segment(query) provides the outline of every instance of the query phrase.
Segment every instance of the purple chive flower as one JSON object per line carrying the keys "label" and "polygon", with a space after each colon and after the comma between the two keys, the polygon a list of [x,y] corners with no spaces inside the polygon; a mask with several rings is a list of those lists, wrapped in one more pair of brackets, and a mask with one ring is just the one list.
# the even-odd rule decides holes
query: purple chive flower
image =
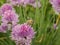
{"label": "purple chive flower", "polygon": [[12,23],[13,25],[17,23],[18,21],[18,16],[14,11],[8,10],[9,11],[5,11],[5,13],[4,13],[2,18],[2,22],[7,23]]}
{"label": "purple chive flower", "polygon": [[0,9],[0,11],[2,14],[6,11],[8,10],[12,10],[13,9],[11,5],[7,3],[5,4],[3,4]]}
{"label": "purple chive flower", "polygon": [[6,23],[2,23],[0,26],[0,32],[2,32],[6,33],[7,28],[8,30],[8,25]]}
{"label": "purple chive flower", "polygon": [[60,12],[60,0],[50,0],[50,4],[51,3],[53,8],[55,11],[55,12],[59,14]]}
{"label": "purple chive flower", "polygon": [[[17,25],[12,29],[12,34],[16,34],[17,36],[18,38],[18,36],[23,37],[28,37],[28,36],[32,38],[33,37],[35,33],[32,27],[24,23],[25,24]],[[18,30],[18,31],[17,32],[17,30]]]}
{"label": "purple chive flower", "polygon": [[29,24],[28,26],[25,22],[24,24],[19,25],[21,24],[19,24],[15,26],[12,30],[11,36],[12,40],[15,40],[16,41],[16,45],[18,45],[20,42],[21,45],[25,44],[23,45],[27,45],[30,44],[33,37],[34,37],[35,33],[33,29]]}

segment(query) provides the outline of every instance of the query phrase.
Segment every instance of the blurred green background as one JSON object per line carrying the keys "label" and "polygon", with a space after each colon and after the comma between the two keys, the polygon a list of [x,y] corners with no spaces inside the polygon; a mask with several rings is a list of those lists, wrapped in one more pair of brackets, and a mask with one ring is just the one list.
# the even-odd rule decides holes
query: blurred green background
{"label": "blurred green background", "polygon": [[[32,19],[33,21],[32,27],[33,27],[36,32],[35,38],[32,40],[32,45],[60,45],[60,24],[58,24],[58,29],[55,30],[53,27],[54,22],[55,23],[58,16],[56,15],[53,9],[51,3],[50,5],[49,0],[40,0],[41,2],[41,8],[37,8],[39,7],[35,8],[31,6],[28,6],[24,8],[25,7],[19,6],[21,7],[17,7],[15,6],[14,8],[16,12],[19,16],[19,20],[20,20],[19,24],[25,23],[27,20]],[[0,33],[0,45],[15,45],[14,41],[11,40],[9,36],[10,32],[8,30],[7,33]],[[0,0],[0,8],[5,2],[6,4],[6,0]]]}

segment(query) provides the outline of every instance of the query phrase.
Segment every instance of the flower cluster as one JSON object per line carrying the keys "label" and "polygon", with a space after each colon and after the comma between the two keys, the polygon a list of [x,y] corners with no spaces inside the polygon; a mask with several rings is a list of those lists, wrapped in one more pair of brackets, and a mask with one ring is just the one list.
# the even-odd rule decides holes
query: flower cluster
{"label": "flower cluster", "polygon": [[11,4],[15,6],[18,5],[24,5],[22,6],[30,5],[34,7],[38,7],[36,6],[41,7],[40,1],[36,2],[36,0],[8,0],[6,1],[11,3]]}
{"label": "flower cluster", "polygon": [[16,41],[16,44],[23,45],[30,45],[31,43],[32,38],[34,38],[35,33],[32,27],[29,25],[25,23],[23,24],[19,25],[21,24],[16,25],[14,28],[12,28],[11,38]]}
{"label": "flower cluster", "polygon": [[[2,22],[0,27],[0,30],[2,30],[1,28],[3,28],[3,30],[4,30],[3,33],[6,29],[5,29],[6,27],[8,27],[9,24],[12,24],[12,26],[16,25],[18,21],[18,15],[15,13],[15,11],[13,10],[13,7],[9,4],[6,3],[6,4],[4,4],[1,6],[0,11],[1,11],[1,16],[2,18],[1,18],[1,21]],[[4,25],[4,24],[6,24]],[[5,25],[7,25],[5,26]],[[5,27],[5,28],[4,27]],[[7,28],[8,29],[8,28]],[[1,32],[1,31],[0,31]]]}
{"label": "flower cluster", "polygon": [[0,32],[2,32],[6,33],[7,28],[8,30],[8,25],[6,23],[2,23],[0,26]]}
{"label": "flower cluster", "polygon": [[6,11],[11,10],[12,12],[13,8],[10,4],[6,3],[7,4],[3,4],[0,9],[1,14],[4,14],[5,12]]}
{"label": "flower cluster", "polygon": [[59,14],[60,12],[60,0],[50,0],[50,2],[52,5],[52,6],[57,14]]}
{"label": "flower cluster", "polygon": [[0,9],[1,14],[0,12],[2,18],[1,19],[0,32],[2,32],[6,33],[7,30],[11,30],[11,36],[10,36],[12,40],[14,40],[16,43],[16,45],[31,45],[32,38],[34,38],[35,33],[33,29],[30,25],[31,21],[32,22],[31,20],[30,24],[28,20],[26,23],[22,24],[18,24],[19,21],[18,16],[12,6],[12,5],[5,3],[7,4],[3,4]]}

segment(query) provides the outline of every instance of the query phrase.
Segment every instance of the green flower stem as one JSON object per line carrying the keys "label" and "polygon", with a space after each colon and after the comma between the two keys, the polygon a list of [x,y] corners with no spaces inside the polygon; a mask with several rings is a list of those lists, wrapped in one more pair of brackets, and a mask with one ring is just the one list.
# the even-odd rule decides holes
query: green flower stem
{"label": "green flower stem", "polygon": [[57,26],[60,18],[60,15],[58,15],[58,17],[56,21],[56,24]]}

